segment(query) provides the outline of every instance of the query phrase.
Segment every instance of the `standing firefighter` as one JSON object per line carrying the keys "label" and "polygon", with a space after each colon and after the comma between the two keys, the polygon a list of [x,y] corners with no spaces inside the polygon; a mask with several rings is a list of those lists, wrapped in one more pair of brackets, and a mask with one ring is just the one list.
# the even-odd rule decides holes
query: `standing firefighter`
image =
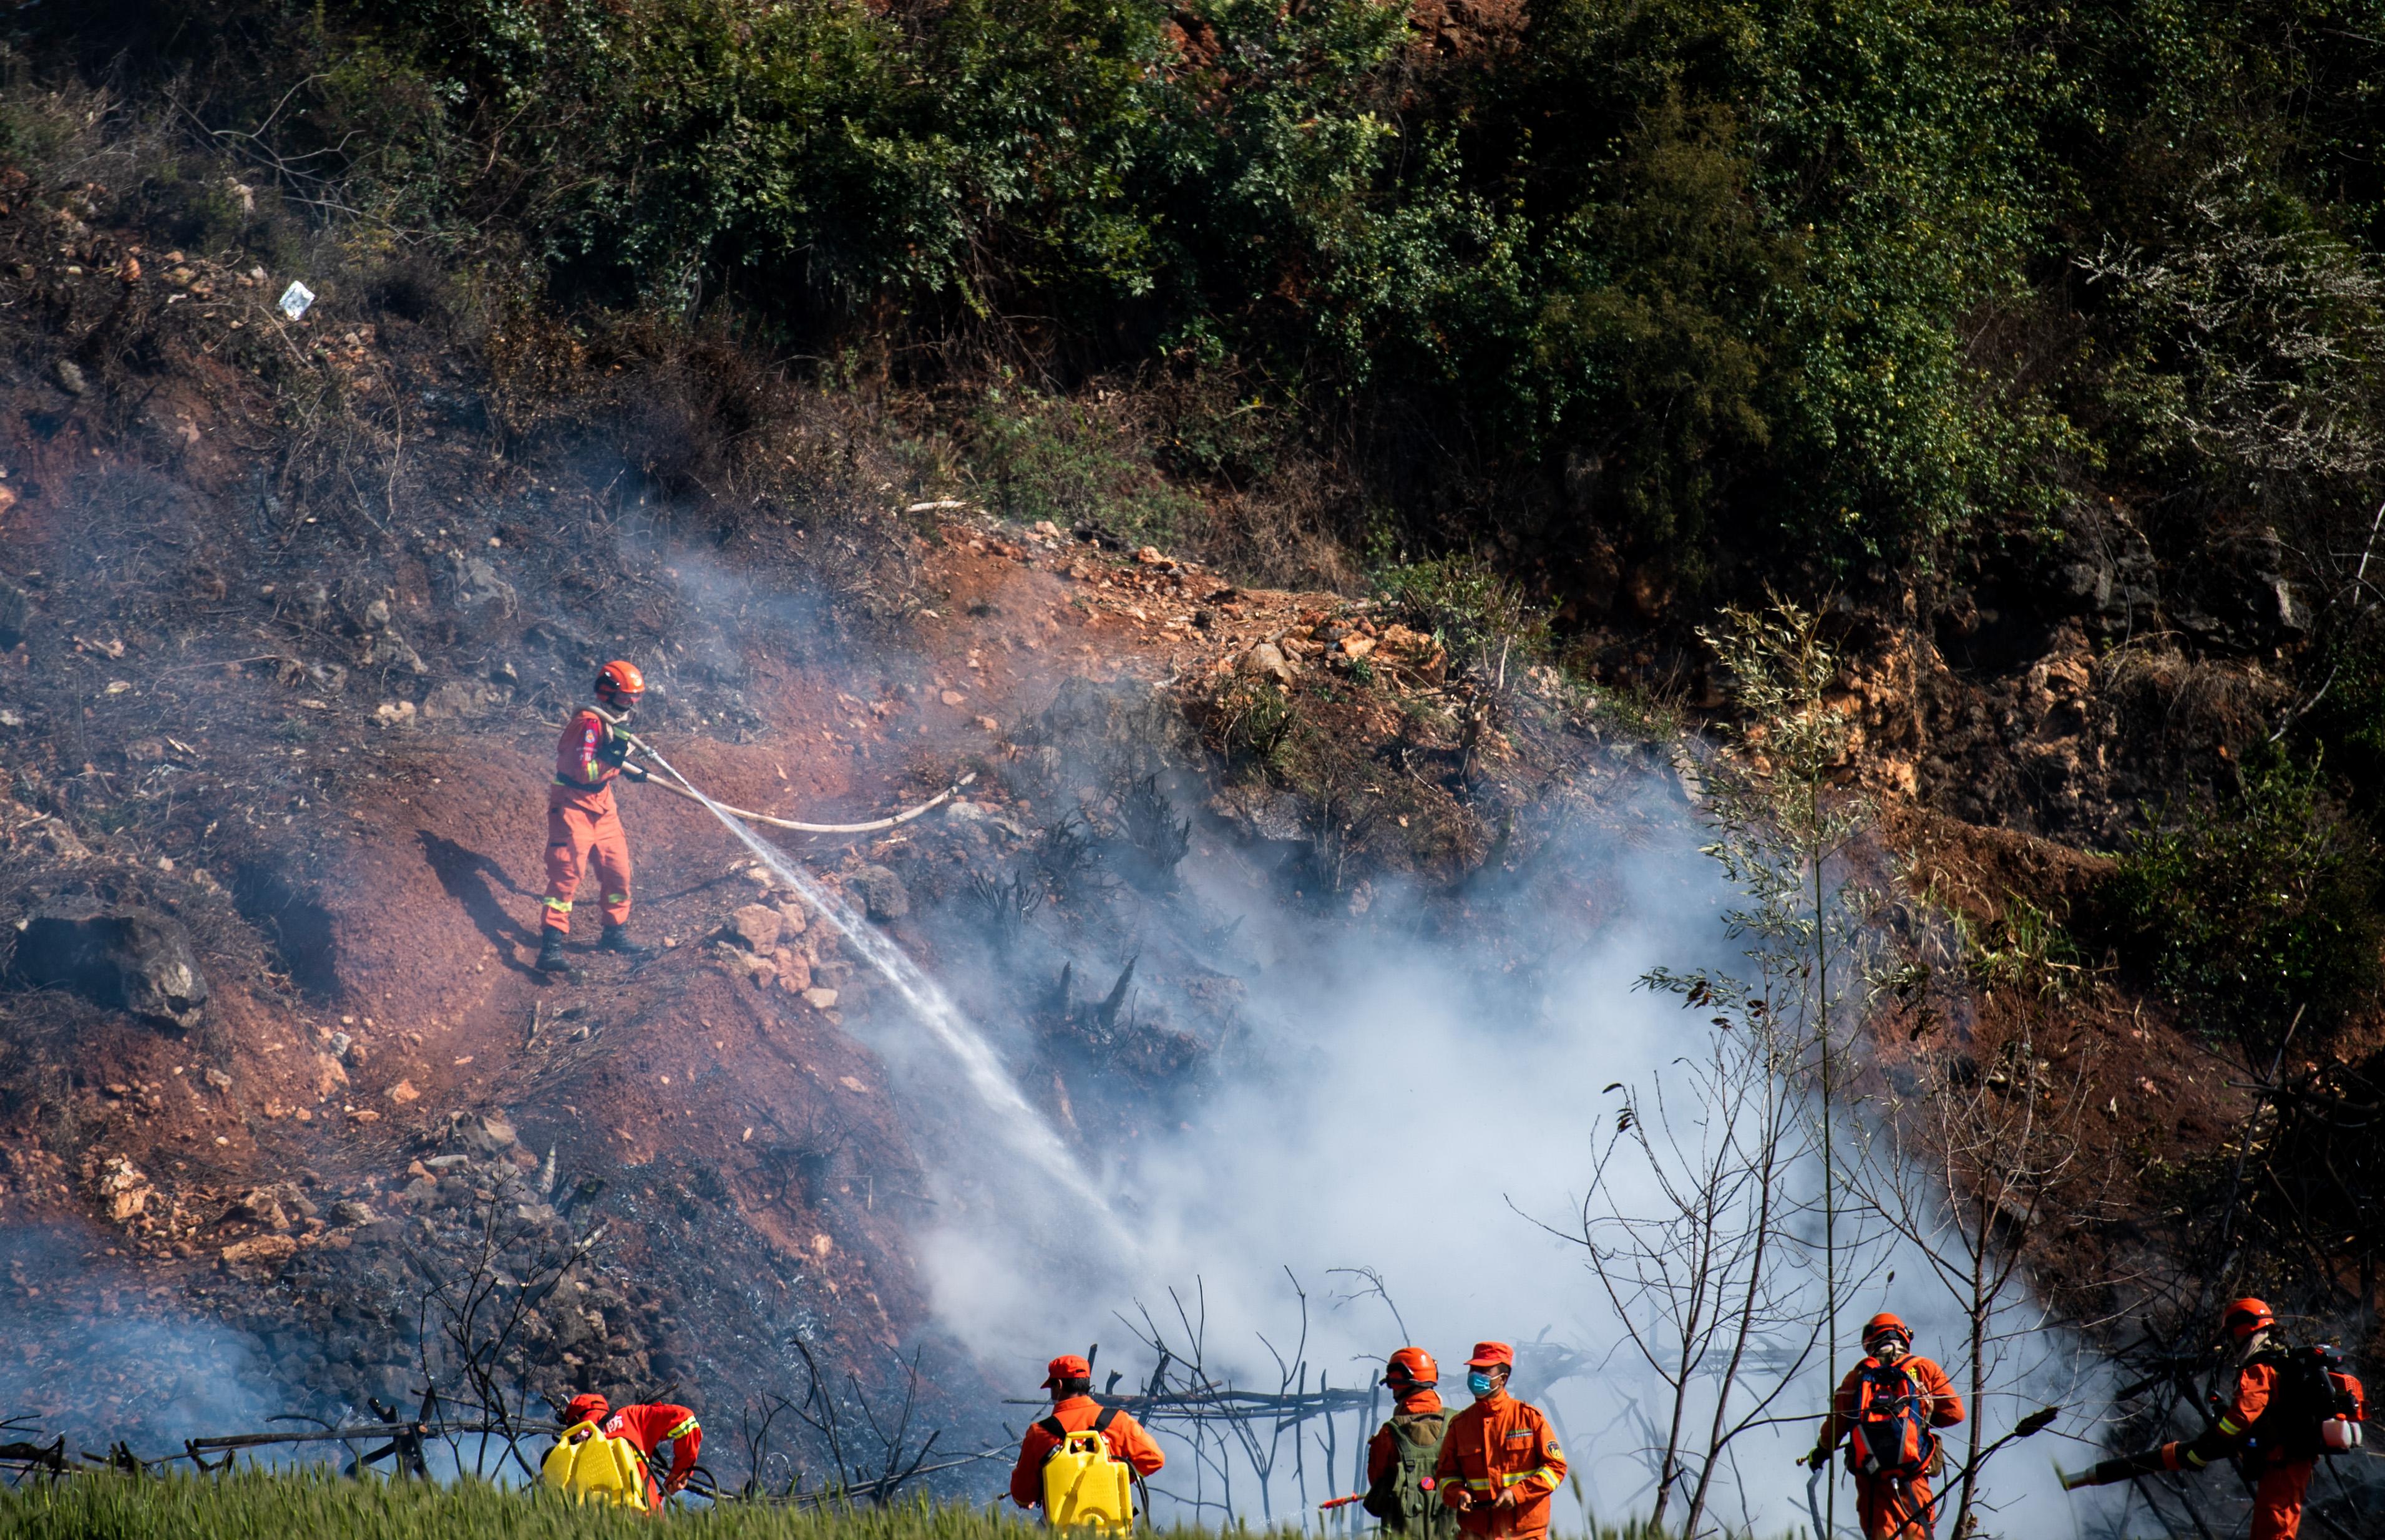
{"label": "standing firefighter", "polygon": [[1832,1410],[1823,1421],[1817,1445],[1804,1462],[1819,1471],[1842,1438],[1848,1442],[1847,1464],[1855,1480],[1859,1519],[1867,1540],[1929,1540],[1936,1517],[1929,1478],[1942,1470],[1942,1449],[1935,1430],[1961,1423],[1967,1415],[1961,1400],[1941,1365],[1911,1352],[1910,1328],[1892,1313],[1873,1316],[1863,1331],[1867,1357],[1849,1371],[1838,1388]]}
{"label": "standing firefighter", "polygon": [[[702,1439],[701,1424],[688,1408],[665,1403],[637,1404],[612,1409],[605,1396],[592,1393],[577,1396],[568,1404],[563,1419],[567,1431],[582,1423],[595,1423],[603,1438],[625,1442],[635,1454],[645,1487],[645,1507],[658,1511],[666,1496],[681,1491],[697,1463]],[[673,1449],[668,1475],[657,1484],[651,1468],[661,1445],[669,1443]]]}
{"label": "standing firefighter", "polygon": [[2104,1460],[2081,1475],[2064,1477],[2065,1489],[2104,1484],[2161,1471],[2197,1471],[2217,1459],[2234,1459],[2254,1499],[2250,1540],[2290,1540],[2298,1534],[2305,1493],[2321,1453],[2357,1447],[2366,1406],[2362,1386],[2329,1346],[2291,1350],[2277,1339],[2275,1316],[2263,1301],[2250,1297],[2234,1300],[2224,1308],[2222,1346],[2236,1348],[2233,1394],[2224,1404],[2214,1395],[2215,1420],[2192,1441],[2169,1443],[2138,1455]]}
{"label": "standing firefighter", "polygon": [[1482,1341],[1467,1361],[1467,1386],[1475,1401],[1450,1420],[1432,1472],[1442,1504],[1457,1512],[1459,1527],[1467,1534],[1499,1540],[1544,1536],[1550,1526],[1551,1496],[1563,1482],[1567,1466],[1544,1413],[1505,1393],[1515,1358],[1510,1344]]}
{"label": "standing firefighter", "polygon": [[1091,1361],[1072,1353],[1050,1359],[1043,1386],[1053,1392],[1053,1412],[1028,1427],[1010,1482],[1010,1496],[1019,1508],[1044,1506],[1046,1521],[1055,1527],[1127,1528],[1132,1523],[1132,1506],[1127,1492],[1128,1470],[1139,1478],[1156,1473],[1165,1464],[1165,1455],[1137,1421],[1119,1409],[1101,1407],[1091,1395]]}
{"label": "standing firefighter", "polygon": [[631,860],[612,787],[617,777],[638,783],[648,779],[647,770],[628,760],[631,745],[622,728],[644,691],[641,671],[631,663],[617,660],[605,665],[594,681],[595,704],[580,709],[567,723],[558,745],[555,783],[550,789],[542,945],[535,966],[545,972],[568,969],[562,947],[569,931],[574,896],[584,872],[593,871],[600,886],[603,930],[599,948],[635,957],[646,950],[628,938],[627,924],[631,911]]}
{"label": "standing firefighter", "polygon": [[1437,1365],[1430,1354],[1417,1346],[1405,1346],[1390,1357],[1383,1382],[1397,1398],[1393,1414],[1369,1440],[1367,1468],[1368,1485],[1364,1500],[1365,1510],[1381,1521],[1386,1533],[1438,1540],[1448,1540],[1456,1524],[1449,1507],[1435,1498],[1435,1470],[1450,1421],[1437,1392]]}

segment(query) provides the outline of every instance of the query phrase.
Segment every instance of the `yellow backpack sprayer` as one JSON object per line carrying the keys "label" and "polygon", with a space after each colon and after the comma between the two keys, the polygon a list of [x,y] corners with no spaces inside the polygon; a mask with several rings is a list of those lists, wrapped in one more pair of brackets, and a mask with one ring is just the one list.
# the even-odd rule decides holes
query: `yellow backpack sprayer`
{"label": "yellow backpack sprayer", "polygon": [[1121,1533],[1132,1529],[1136,1514],[1131,1493],[1132,1470],[1128,1463],[1113,1458],[1103,1433],[1117,1414],[1116,1409],[1105,1409],[1092,1428],[1075,1432],[1057,1429],[1055,1417],[1043,1424],[1061,1440],[1047,1456],[1042,1471],[1043,1509],[1052,1529],[1087,1529],[1106,1533]]}
{"label": "yellow backpack sprayer", "polygon": [[645,1509],[650,1501],[644,1461],[628,1438],[607,1438],[594,1421],[583,1421],[565,1431],[542,1462],[541,1483],[570,1495],[579,1501]]}

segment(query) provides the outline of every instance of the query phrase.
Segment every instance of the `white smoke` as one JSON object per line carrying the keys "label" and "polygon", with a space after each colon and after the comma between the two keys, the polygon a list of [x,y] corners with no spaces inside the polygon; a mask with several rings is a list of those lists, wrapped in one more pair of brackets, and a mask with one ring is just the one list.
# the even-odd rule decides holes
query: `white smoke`
{"label": "white smoke", "polygon": [[190,1438],[259,1428],[302,1397],[276,1373],[267,1346],[246,1333],[149,1297],[145,1280],[131,1269],[99,1256],[94,1235],[14,1224],[0,1230],[0,1269],[31,1283],[7,1308],[7,1324],[0,1329],[0,1418],[22,1419],[21,1431],[0,1433],[0,1441],[66,1436],[68,1459],[122,1439],[145,1455]]}
{"label": "white smoke", "polygon": [[[1725,897],[1679,789],[1650,777],[1611,810],[1642,833],[1629,842],[1585,827],[1533,858],[1564,870],[1519,873],[1514,894],[1476,905],[1478,925],[1529,924],[1545,951],[1512,974],[1490,964],[1478,940],[1432,931],[1425,905],[1381,893],[1364,920],[1280,903],[1262,875],[1230,850],[1185,862],[1192,912],[1242,917],[1256,967],[1244,966],[1250,1062],[1143,1148],[1093,1151],[1131,1241],[1121,1247],[1048,1181],[1012,1179],[961,1131],[943,1174],[942,1219],[919,1239],[920,1264],[939,1317],[994,1373],[1030,1398],[1047,1356],[1102,1343],[1101,1368],[1139,1384],[1153,1364],[1128,1324],[1147,1308],[1180,1351],[1180,1306],[1205,1320],[1206,1368],[1248,1388],[1276,1389],[1279,1353],[1342,1387],[1367,1387],[1389,1350],[1412,1340],[1441,1358],[1444,1392],[1462,1403],[1463,1358],[1480,1338],[1567,1345],[1587,1358],[1587,1371],[1537,1384],[1557,1355],[1525,1353],[1517,1383],[1555,1418],[1577,1477],[1559,1511],[1564,1528],[1645,1511],[1652,1486],[1649,1420],[1663,1418],[1662,1388],[1630,1349],[1578,1246],[1547,1232],[1576,1227],[1595,1140],[1617,1105],[1601,1088],[1617,1081],[1646,1091],[1700,1048],[1706,1015],[1635,986],[1651,967],[1729,967],[1736,958],[1719,917]],[[1792,1462],[1810,1443],[1826,1390],[1817,1371],[1780,1400],[1781,1421],[1737,1443],[1712,1518],[1767,1534],[1805,1524],[1804,1472]],[[1951,1363],[1959,1356],[1961,1317],[1918,1261],[1888,1250],[1869,1271],[1870,1290],[1843,1304],[1842,1338],[1870,1311],[1892,1304],[1917,1323],[1923,1349]],[[1295,1481],[1288,1445],[1264,1504],[1245,1474],[1235,1498],[1249,1518],[1317,1524],[1316,1502],[1355,1489],[1356,1418],[1338,1428],[1332,1471],[1313,1443]],[[2047,1468],[2050,1433],[1988,1468],[1992,1526],[2069,1527],[2070,1509]],[[2069,1373],[2075,1340],[2051,1332],[2006,1348],[1985,1416],[1999,1434]],[[880,1020],[872,1035],[913,1096],[956,1101],[930,1043]],[[1546,895],[1557,889],[1602,894],[1572,921],[1546,911]],[[1657,1199],[1629,1175],[1611,1196],[1626,1208]],[[1342,1270],[1378,1274],[1388,1300]],[[1296,1281],[1307,1296],[1305,1347]]]}
{"label": "white smoke", "polygon": [[[1033,1398],[1046,1357],[1102,1343],[1100,1367],[1139,1385],[1153,1365],[1130,1326],[1146,1309],[1180,1348],[1180,1307],[1204,1323],[1207,1370],[1250,1388],[1275,1389],[1280,1354],[1340,1386],[1366,1387],[1389,1350],[1411,1340],[1438,1356],[1453,1402],[1463,1400],[1461,1359],[1479,1338],[1565,1345],[1575,1356],[1525,1353],[1517,1387],[1551,1411],[1573,1458],[1573,1493],[1560,1496],[1561,1527],[1644,1512],[1652,1487],[1650,1421],[1663,1417],[1662,1387],[1631,1352],[1579,1247],[1547,1233],[1577,1225],[1595,1139],[1617,1108],[1601,1088],[1619,1081],[1645,1094],[1701,1048],[1706,1016],[1635,986],[1652,967],[1729,969],[1739,958],[1719,918],[1727,899],[1679,784],[1652,771],[1601,777],[1599,806],[1443,931],[1421,895],[1380,889],[1365,916],[1288,902],[1254,858],[1220,845],[1184,861],[1185,903],[1145,906],[1140,918],[1193,955],[1235,920],[1235,958],[1201,958],[1243,980],[1250,1045],[1174,1131],[1147,1127],[1134,1147],[1069,1156],[1005,1065],[1025,1060],[1024,1033],[989,1009],[973,1021],[944,985],[972,998],[968,972],[941,983],[779,854],[766,857],[845,933],[903,1003],[855,1014],[848,1023],[887,1063],[931,1164],[937,1217],[917,1238],[918,1263],[940,1321],[1021,1398]],[[1809,1445],[1829,1389],[1817,1371],[1780,1398],[1779,1422],[1736,1444],[1711,1519],[1765,1534],[1805,1526],[1805,1473],[1792,1462]],[[2117,1505],[2058,1493],[2047,1457],[2082,1464],[2095,1451],[2061,1437],[2092,1428],[2099,1407],[2080,1406],[2054,1431],[2001,1457],[1986,1475],[1990,1531],[2062,1532]],[[2025,1331],[2031,1303],[2012,1304],[1984,1417],[1991,1436],[2082,1382],[2075,1336]],[[1917,1324],[1917,1348],[1957,1369],[1963,1318],[1918,1258],[1887,1247],[1842,1307],[1841,1341],[1873,1309],[1892,1307]],[[1290,1452],[1263,1499],[1246,1478],[1235,1492],[1245,1516],[1315,1524],[1317,1499],[1355,1489],[1355,1419],[1341,1426],[1331,1471],[1313,1446],[1294,1480]],[[1045,911],[1036,922],[1088,975],[1117,965]],[[1513,926],[1532,936],[1522,966],[1482,940]],[[1626,1209],[1657,1200],[1628,1177],[1608,1195]],[[1360,1267],[1380,1277],[1386,1298],[1342,1271]],[[1164,969],[1138,975],[1168,1006]],[[1854,1502],[1836,1471],[1842,1527]],[[1551,895],[1597,895],[1566,911]],[[1588,1368],[1546,1383],[1557,1362]]]}

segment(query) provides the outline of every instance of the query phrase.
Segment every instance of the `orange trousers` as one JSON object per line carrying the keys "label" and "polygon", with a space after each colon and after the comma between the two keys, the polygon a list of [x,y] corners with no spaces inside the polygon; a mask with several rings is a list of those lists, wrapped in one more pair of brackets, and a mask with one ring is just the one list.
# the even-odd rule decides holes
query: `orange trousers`
{"label": "orange trousers", "polygon": [[2315,1471],[2315,1460],[2280,1461],[2266,1467],[2255,1484],[2250,1540],[2292,1540],[2299,1529],[2306,1491]]}
{"label": "orange trousers", "polygon": [[584,872],[593,871],[598,883],[604,920],[610,925],[625,924],[631,913],[631,864],[625,833],[610,786],[590,793],[558,785],[551,788],[545,867],[548,879],[542,920],[545,928],[568,933],[575,895]]}
{"label": "orange trousers", "polygon": [[1858,1476],[1854,1478],[1859,1521],[1867,1540],[1928,1540],[1938,1516],[1931,1507],[1932,1490],[1927,1478],[1898,1484]]}

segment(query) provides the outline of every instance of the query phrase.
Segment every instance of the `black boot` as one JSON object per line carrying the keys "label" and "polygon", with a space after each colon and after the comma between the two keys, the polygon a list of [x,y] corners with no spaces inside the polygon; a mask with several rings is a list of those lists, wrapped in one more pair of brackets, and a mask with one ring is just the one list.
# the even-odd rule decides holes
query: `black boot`
{"label": "black boot", "polygon": [[542,945],[533,967],[539,970],[548,972],[567,972],[570,966],[563,951],[566,932],[551,927],[544,927],[543,931]]}
{"label": "black boot", "polygon": [[643,957],[651,951],[650,947],[638,944],[630,938],[626,925],[608,924],[605,926],[597,949],[633,958]]}

